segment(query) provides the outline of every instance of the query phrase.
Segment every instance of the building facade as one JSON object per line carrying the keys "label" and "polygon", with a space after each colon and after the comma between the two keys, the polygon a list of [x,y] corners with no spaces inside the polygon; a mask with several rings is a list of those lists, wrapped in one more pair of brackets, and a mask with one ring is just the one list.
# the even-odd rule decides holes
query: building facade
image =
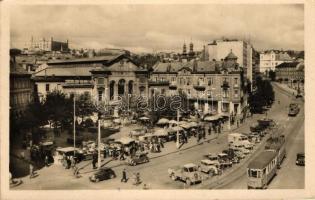
{"label": "building facade", "polygon": [[42,38],[38,39],[34,39],[32,36],[28,49],[28,50],[33,51],[54,51],[67,52],[71,49],[69,49],[69,44],[68,39],[66,42],[56,41],[52,38],[50,39]]}
{"label": "building facade", "polygon": [[269,50],[271,51],[265,51],[260,53],[260,65],[259,69],[260,73],[266,73],[266,72],[271,70],[275,71],[275,67],[280,64],[286,62],[293,62],[293,60],[286,52],[274,50]]}
{"label": "building facade", "polygon": [[168,96],[174,95],[179,93],[179,91],[187,95],[188,99],[193,103],[196,109],[201,110],[205,113],[210,113],[208,112],[231,115],[232,113],[241,115],[247,103],[246,99],[246,95],[243,89],[244,79],[243,74],[244,72],[237,62],[237,58],[232,51],[225,57],[224,61],[198,61],[194,60],[187,62],[157,63],[153,68],[154,69],[150,77],[149,86],[150,90],[148,95],[151,97],[156,94],[160,94]]}
{"label": "building facade", "polygon": [[41,67],[42,69],[34,74],[35,85],[36,91],[42,100],[48,93],[57,90],[69,95],[74,94],[79,94],[88,93],[97,101],[113,101],[118,100],[119,96],[132,95],[136,94],[142,95],[146,95],[148,91],[148,75],[147,70],[139,68],[129,57],[124,54],[114,56],[108,56],[60,61],[49,62]]}
{"label": "building facade", "polygon": [[239,40],[231,40],[226,39],[222,40],[214,40],[212,43],[208,44],[208,51],[209,59],[210,61],[214,60],[219,61],[224,59],[228,53],[232,50],[234,54],[238,57],[238,62],[240,66],[244,68],[244,72],[247,78],[248,78],[252,83],[254,78],[253,75],[253,68],[252,57],[253,49],[251,44],[247,42]]}
{"label": "building facade", "polygon": [[19,65],[15,62],[15,57],[10,59],[10,115],[15,119],[19,118],[23,116],[24,112],[29,104],[33,101],[33,91],[34,87],[33,83],[31,79],[31,74],[29,73],[25,70]]}
{"label": "building facade", "polygon": [[276,79],[277,81],[285,83],[290,87],[301,92],[304,92],[304,82],[305,78],[304,67],[304,61],[300,62],[297,62],[283,63],[275,67]]}

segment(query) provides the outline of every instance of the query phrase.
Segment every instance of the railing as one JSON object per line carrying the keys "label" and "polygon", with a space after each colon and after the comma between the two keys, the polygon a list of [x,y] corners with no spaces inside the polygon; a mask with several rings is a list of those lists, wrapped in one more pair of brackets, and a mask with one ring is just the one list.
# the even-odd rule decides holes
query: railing
{"label": "railing", "polygon": [[171,83],[167,80],[161,80],[155,81],[152,80],[148,81],[149,85],[168,85]]}

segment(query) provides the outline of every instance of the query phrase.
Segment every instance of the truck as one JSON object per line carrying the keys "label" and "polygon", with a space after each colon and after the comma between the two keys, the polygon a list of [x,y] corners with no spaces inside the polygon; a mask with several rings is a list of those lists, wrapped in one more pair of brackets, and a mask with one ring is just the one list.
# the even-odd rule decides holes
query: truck
{"label": "truck", "polygon": [[169,168],[168,170],[168,174],[171,179],[175,181],[178,180],[184,181],[187,185],[191,185],[193,183],[201,182],[202,180],[202,176],[198,169],[198,167],[197,165],[192,163],[189,163],[182,166],[178,166],[174,168]]}

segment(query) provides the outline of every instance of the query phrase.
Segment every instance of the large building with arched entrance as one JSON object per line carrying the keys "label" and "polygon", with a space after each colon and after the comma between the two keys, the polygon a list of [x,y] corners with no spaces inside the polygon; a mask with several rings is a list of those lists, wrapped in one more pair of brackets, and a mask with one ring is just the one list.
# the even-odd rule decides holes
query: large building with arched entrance
{"label": "large building with arched entrance", "polygon": [[36,85],[36,91],[41,99],[45,98],[46,94],[55,90],[58,90],[66,94],[76,94],[89,93],[95,101],[100,101],[110,103],[118,100],[122,97],[129,97],[135,95],[140,96],[138,95],[146,96],[148,92],[148,71],[135,64],[129,57],[124,54],[113,56],[104,56],[91,58],[77,59],[49,62],[39,71],[32,75]]}

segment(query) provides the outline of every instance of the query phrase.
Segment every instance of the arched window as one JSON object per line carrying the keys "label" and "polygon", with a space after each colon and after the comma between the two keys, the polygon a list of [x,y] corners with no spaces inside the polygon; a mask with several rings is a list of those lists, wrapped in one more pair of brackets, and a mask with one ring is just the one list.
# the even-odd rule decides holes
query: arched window
{"label": "arched window", "polygon": [[129,81],[128,86],[128,94],[132,94],[133,92],[133,81],[131,81],[133,80]]}
{"label": "arched window", "polygon": [[119,79],[118,86],[118,94],[119,96],[123,96],[125,92],[125,81],[126,80],[122,79],[120,81]]}

